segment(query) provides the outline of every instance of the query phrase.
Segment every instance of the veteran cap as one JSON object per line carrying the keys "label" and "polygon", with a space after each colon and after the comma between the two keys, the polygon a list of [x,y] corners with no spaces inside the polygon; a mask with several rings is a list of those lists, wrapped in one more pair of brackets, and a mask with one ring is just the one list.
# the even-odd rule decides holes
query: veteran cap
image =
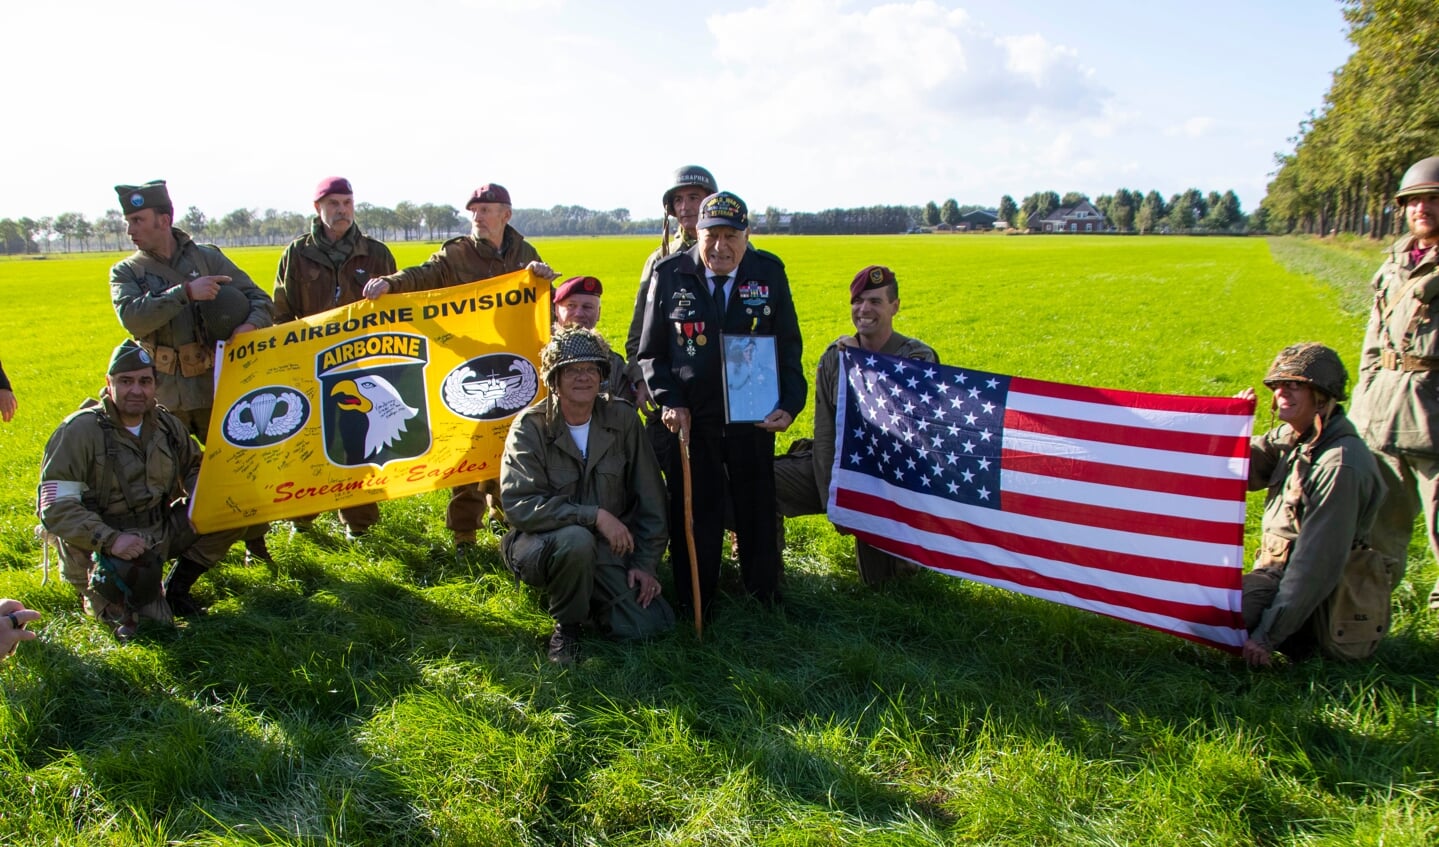
{"label": "veteran cap", "polygon": [[164,180],[154,180],[140,185],[118,185],[114,187],[124,214],[128,214],[146,209],[163,209],[169,211],[173,208]]}
{"label": "veteran cap", "polygon": [[727,226],[739,230],[747,230],[748,224],[747,206],[741,198],[730,192],[725,191],[712,194],[702,201],[697,227],[701,229],[717,226]]}
{"label": "veteran cap", "polygon": [[113,350],[107,373],[109,376],[143,369],[154,366],[153,360],[149,353],[133,339],[127,339]]}
{"label": "veteran cap", "polygon": [[897,285],[897,281],[893,271],[884,266],[876,265],[871,265],[858,272],[851,282],[849,288],[852,301],[859,298],[863,292]]}
{"label": "veteran cap", "polygon": [[603,287],[600,280],[591,276],[578,276],[567,279],[556,288],[553,298],[553,303],[560,303],[573,294],[586,294],[598,297],[602,295]]}
{"label": "veteran cap", "polygon": [[485,184],[475,189],[466,203],[466,210],[470,206],[477,203],[495,203],[511,205],[511,198],[506,188],[498,184]]}
{"label": "veteran cap", "polygon": [[317,202],[330,194],[342,194],[353,195],[353,189],[349,180],[339,176],[330,176],[321,180],[316,187],[313,200]]}

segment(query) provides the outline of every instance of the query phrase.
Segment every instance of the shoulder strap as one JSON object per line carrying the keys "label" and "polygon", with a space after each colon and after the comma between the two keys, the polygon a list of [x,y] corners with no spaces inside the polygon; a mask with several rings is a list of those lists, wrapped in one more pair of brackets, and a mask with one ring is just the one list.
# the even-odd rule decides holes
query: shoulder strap
{"label": "shoulder strap", "polygon": [[103,405],[91,407],[103,436],[106,458],[105,466],[97,491],[96,513],[101,513],[109,503],[112,489],[118,484],[129,510],[133,513],[137,510],[126,487],[120,483],[118,475],[118,443],[113,422],[108,418]]}

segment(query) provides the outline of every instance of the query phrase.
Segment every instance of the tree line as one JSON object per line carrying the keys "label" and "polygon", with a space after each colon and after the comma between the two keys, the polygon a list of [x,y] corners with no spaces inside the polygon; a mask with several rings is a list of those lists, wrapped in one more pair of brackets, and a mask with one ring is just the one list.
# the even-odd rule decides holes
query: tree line
{"label": "tree line", "polygon": [[[1165,200],[1154,190],[1146,194],[1122,189],[1091,201],[1120,232],[1243,232],[1248,222],[1233,191],[1203,194],[1194,188]],[[920,206],[880,205],[792,213],[772,206],[753,216],[753,231],[768,234],[842,235],[906,233],[922,226],[958,225],[963,215],[978,209],[996,212],[992,207],[959,204],[953,198]],[[92,220],[77,211],[36,218],[0,219],[0,254],[16,254],[129,249],[124,216],[115,208]],[[312,216],[298,212],[241,208],[213,218],[194,205],[178,216],[175,224],[199,240],[229,246],[282,245],[310,230]],[[465,213],[451,205],[402,202],[392,208],[365,203],[356,204],[356,221],[364,232],[383,241],[441,240],[469,231],[469,221]],[[661,230],[660,218],[633,220],[627,208],[599,211],[577,206],[557,205],[549,209],[514,209],[512,226],[529,236],[653,234]],[[1083,193],[1043,191],[1026,196],[1019,204],[1006,194],[996,208],[999,219],[1018,229],[1025,229],[1030,216],[1090,199]]]}
{"label": "tree line", "polygon": [[1439,20],[1432,0],[1341,0],[1349,30],[1347,36],[1356,50],[1336,73],[1320,109],[1301,121],[1292,153],[1276,155],[1277,169],[1259,209],[1270,231],[1322,234],[1338,231],[1381,238],[1397,232],[1403,227],[1402,212],[1392,201],[1403,171],[1420,159],[1439,154],[1439,54]]}

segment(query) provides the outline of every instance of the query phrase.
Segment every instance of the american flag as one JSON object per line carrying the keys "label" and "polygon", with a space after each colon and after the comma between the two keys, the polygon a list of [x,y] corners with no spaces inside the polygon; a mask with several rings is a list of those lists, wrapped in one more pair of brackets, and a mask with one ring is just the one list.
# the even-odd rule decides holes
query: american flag
{"label": "american flag", "polygon": [[1240,610],[1246,483],[1254,400],[1152,394],[1074,386],[944,366],[847,348],[843,353],[836,430],[836,460],[827,509],[829,519],[871,545],[932,569],[1135,623],[1235,652],[1246,638]]}

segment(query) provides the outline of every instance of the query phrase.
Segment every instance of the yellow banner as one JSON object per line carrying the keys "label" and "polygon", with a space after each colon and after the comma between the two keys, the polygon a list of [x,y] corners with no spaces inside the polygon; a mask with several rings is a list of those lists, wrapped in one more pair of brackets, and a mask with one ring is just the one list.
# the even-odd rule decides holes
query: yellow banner
{"label": "yellow banner", "polygon": [[412,294],[391,295],[240,335],[217,352],[215,403],[191,518],[199,531],[210,532],[374,502],[496,477],[510,419],[546,394],[538,372],[538,352],[550,336],[550,285],[526,270],[474,283]]}

